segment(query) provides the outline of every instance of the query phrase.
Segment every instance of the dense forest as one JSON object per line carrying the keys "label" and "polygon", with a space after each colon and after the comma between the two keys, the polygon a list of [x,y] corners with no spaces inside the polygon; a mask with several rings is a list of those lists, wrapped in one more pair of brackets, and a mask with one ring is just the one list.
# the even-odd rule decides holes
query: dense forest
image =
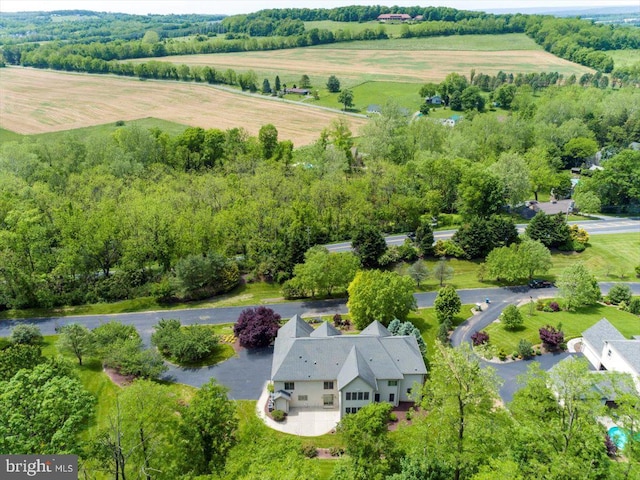
{"label": "dense forest", "polygon": [[[281,282],[288,280],[310,246],[352,238],[357,227],[368,224],[385,233],[415,231],[423,218],[440,217],[443,225],[449,216],[487,217],[554,188],[556,195],[568,195],[572,185],[567,168],[587,165],[598,150],[602,150],[604,171],[585,171],[574,196],[579,206],[606,211],[624,211],[640,205],[640,153],[625,149],[640,136],[640,97],[635,89],[606,90],[579,86],[549,87],[536,93],[530,85],[509,85],[510,109],[501,117],[469,112],[454,129],[426,117],[410,121],[391,103],[358,134],[357,145],[346,121],[336,122],[311,146],[293,150],[291,142],[279,140],[276,128],[266,124],[256,139],[237,127],[230,130],[191,128],[173,137],[162,131],[124,125],[109,136],[81,138],[71,133],[54,141],[5,142],[0,149],[1,192],[0,203],[0,304],[6,309],[114,300],[152,294],[164,298],[181,294],[175,283],[177,270],[194,255],[209,258],[205,267],[220,272],[218,289],[235,285],[238,269],[260,279]],[[442,85],[455,96],[476,88],[463,76],[452,73]]]}

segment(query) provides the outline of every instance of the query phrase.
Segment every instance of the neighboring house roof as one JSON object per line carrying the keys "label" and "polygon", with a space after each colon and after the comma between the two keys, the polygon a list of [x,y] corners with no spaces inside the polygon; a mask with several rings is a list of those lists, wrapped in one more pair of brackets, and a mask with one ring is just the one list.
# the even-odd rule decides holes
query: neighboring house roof
{"label": "neighboring house roof", "polygon": [[588,329],[581,334],[585,340],[596,349],[596,353],[600,355],[604,347],[604,343],[619,340],[627,340],[605,317]]}
{"label": "neighboring house roof", "polygon": [[611,346],[614,347],[618,352],[636,372],[636,374],[640,374],[640,341],[636,340],[629,340],[626,339],[622,340],[615,340],[606,342]]}
{"label": "neighboring house roof", "polygon": [[334,326],[329,323],[325,321],[316,329],[310,333],[310,337],[326,337],[330,336],[341,335],[341,332],[334,327]]}
{"label": "neighboring house roof", "polygon": [[341,390],[357,378],[360,378],[375,390],[377,390],[377,384],[376,377],[367,362],[363,357],[356,346],[354,345],[351,349],[337,377],[338,389]]}
{"label": "neighboring house roof", "polygon": [[370,113],[378,113],[378,114],[382,112],[382,109],[380,105],[374,104],[372,104],[367,107],[367,112]]}
{"label": "neighboring house roof", "polygon": [[[372,382],[371,378],[378,379],[402,379],[405,374],[426,374],[426,368],[415,337],[411,336],[391,336],[388,330],[378,322],[374,322],[358,335],[340,335],[304,334],[307,330],[301,325],[299,317],[294,317],[281,328],[276,338],[272,366],[271,379],[275,381],[321,381],[338,379],[339,389],[352,380],[353,372],[362,372],[361,378],[368,383]],[[332,332],[331,326],[321,326],[321,331]],[[294,330],[302,334],[293,336]]]}
{"label": "neighboring house roof", "polygon": [[630,142],[629,148],[633,150],[640,150],[640,142],[632,142],[631,144]]}
{"label": "neighboring house roof", "polygon": [[360,335],[369,335],[383,337],[391,336],[391,334],[387,328],[378,321],[374,321],[368,325],[365,329],[360,332]]}

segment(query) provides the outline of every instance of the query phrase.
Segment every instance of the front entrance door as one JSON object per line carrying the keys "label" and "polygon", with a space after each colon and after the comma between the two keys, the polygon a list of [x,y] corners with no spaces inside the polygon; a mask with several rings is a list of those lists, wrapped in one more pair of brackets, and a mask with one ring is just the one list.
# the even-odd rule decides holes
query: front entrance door
{"label": "front entrance door", "polygon": [[380,402],[380,394],[378,393],[377,392],[374,396],[374,401],[376,402]]}
{"label": "front entrance door", "polygon": [[394,403],[395,399],[395,395],[394,393],[390,393],[389,396],[389,401],[390,403]]}

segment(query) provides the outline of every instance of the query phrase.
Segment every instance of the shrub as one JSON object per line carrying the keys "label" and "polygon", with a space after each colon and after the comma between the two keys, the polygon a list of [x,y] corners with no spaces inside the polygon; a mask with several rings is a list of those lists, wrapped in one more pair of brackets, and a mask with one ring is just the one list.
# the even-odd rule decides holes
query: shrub
{"label": "shrub", "polygon": [[305,445],[303,445],[301,450],[303,455],[308,458],[314,458],[318,456],[318,452],[317,448],[313,445],[309,444]]}
{"label": "shrub", "polygon": [[629,304],[628,311],[633,314],[638,315],[640,315],[640,297],[633,297]]}
{"label": "shrub", "polygon": [[140,336],[136,329],[133,325],[125,325],[116,321],[110,321],[99,326],[92,330],[94,340],[97,353],[100,358],[104,358],[107,352],[118,342],[133,339],[141,342]]}
{"label": "shrub", "polygon": [[278,409],[271,412],[272,419],[277,422],[281,422],[285,420],[286,414],[284,411]]}
{"label": "shrub", "polygon": [[532,346],[532,343],[525,339],[521,339],[518,344],[517,351],[518,349],[518,354],[523,358],[527,358],[532,356],[534,353]]}
{"label": "shrub", "polygon": [[343,324],[342,314],[336,313],[333,317],[333,323],[336,328],[338,328],[342,326]]}
{"label": "shrub", "polygon": [[636,277],[640,278],[640,265],[638,265],[635,267],[635,271]]}
{"label": "shrub", "polygon": [[389,414],[389,421],[392,422],[397,422],[398,420],[398,418],[396,414],[392,412],[392,413]]}
{"label": "shrub", "polygon": [[482,331],[478,331],[473,334],[472,334],[471,338],[473,345],[473,346],[477,346],[487,344],[489,341],[489,336],[486,332]]}
{"label": "shrub", "polygon": [[39,345],[43,342],[43,337],[41,331],[37,326],[28,324],[19,324],[13,328],[11,335],[10,340],[13,344],[34,345]]}
{"label": "shrub", "polygon": [[263,306],[255,308],[248,308],[242,311],[237,322],[234,326],[234,335],[238,337],[241,346],[248,348],[256,348],[268,346],[274,339],[280,326],[279,323],[281,317],[271,309]]}
{"label": "shrub", "polygon": [[618,309],[622,311],[628,311],[628,306],[626,302],[623,301],[618,304]]}
{"label": "shrub", "polygon": [[501,361],[505,361],[507,357],[507,354],[501,349],[498,353],[497,355],[498,357]]}
{"label": "shrub", "polygon": [[296,280],[297,279],[293,279],[285,282],[282,286],[281,290],[284,298],[288,300],[304,298],[307,296],[305,291]]}
{"label": "shrub", "polygon": [[267,385],[267,391],[270,393],[274,393],[274,384],[271,382],[270,381]]}
{"label": "shrub", "polygon": [[411,421],[415,412],[414,408],[412,407],[410,407],[407,412],[406,411],[405,417],[407,421]]}
{"label": "shrub", "polygon": [[605,438],[604,442],[607,453],[609,457],[613,458],[617,456],[617,446],[610,436],[608,435],[610,434],[605,434]]}
{"label": "shrub", "polygon": [[501,321],[504,325],[506,329],[512,330],[517,328],[521,326],[524,322],[522,315],[515,305],[508,305],[503,311],[501,317]]}
{"label": "shrub", "polygon": [[152,336],[151,341],[159,350],[164,356],[173,358],[180,363],[190,363],[197,362],[206,358],[212,354],[218,344],[218,338],[213,333],[210,328],[203,326],[194,326],[182,327],[179,320],[170,319],[168,320],[162,319],[155,328],[156,332]]}
{"label": "shrub", "polygon": [[617,305],[624,301],[627,305],[631,302],[632,296],[632,292],[629,286],[624,284],[616,284],[609,290],[608,296],[611,302]]}
{"label": "shrub", "polygon": [[538,299],[536,303],[536,310],[539,311],[543,311],[545,307],[545,301],[541,299]]}
{"label": "shrub", "polygon": [[552,312],[556,312],[560,311],[560,307],[558,303],[554,301],[549,304],[549,307]]}
{"label": "shrub", "polygon": [[341,456],[345,453],[344,448],[332,446],[334,447],[330,447],[329,451],[330,455],[335,457],[337,456]]}
{"label": "shrub", "polygon": [[123,120],[119,120],[115,122],[115,125],[118,126],[123,126],[125,125],[125,121]]}
{"label": "shrub", "polygon": [[552,349],[560,348],[563,343],[564,345],[564,332],[558,328],[548,325],[539,329],[539,335],[542,342],[548,347]]}

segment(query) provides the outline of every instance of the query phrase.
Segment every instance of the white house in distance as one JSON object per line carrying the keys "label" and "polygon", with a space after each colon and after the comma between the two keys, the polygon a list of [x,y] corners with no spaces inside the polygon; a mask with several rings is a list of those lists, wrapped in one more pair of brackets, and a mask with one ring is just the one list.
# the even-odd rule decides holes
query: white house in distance
{"label": "white house in distance", "polygon": [[411,336],[394,336],[379,322],[374,322],[357,335],[343,335],[326,321],[316,329],[296,315],[279,329],[275,342],[271,376],[274,388],[274,407],[288,413],[291,408],[322,408],[339,410],[341,418],[344,414],[355,413],[362,407],[373,402],[388,402],[395,406],[404,401],[410,401],[411,390],[416,382],[422,386],[427,370],[415,337]]}
{"label": "white house in distance", "polygon": [[582,352],[596,370],[605,370],[631,374],[637,386],[640,391],[640,338],[627,339],[606,319],[604,318],[582,333]]}

